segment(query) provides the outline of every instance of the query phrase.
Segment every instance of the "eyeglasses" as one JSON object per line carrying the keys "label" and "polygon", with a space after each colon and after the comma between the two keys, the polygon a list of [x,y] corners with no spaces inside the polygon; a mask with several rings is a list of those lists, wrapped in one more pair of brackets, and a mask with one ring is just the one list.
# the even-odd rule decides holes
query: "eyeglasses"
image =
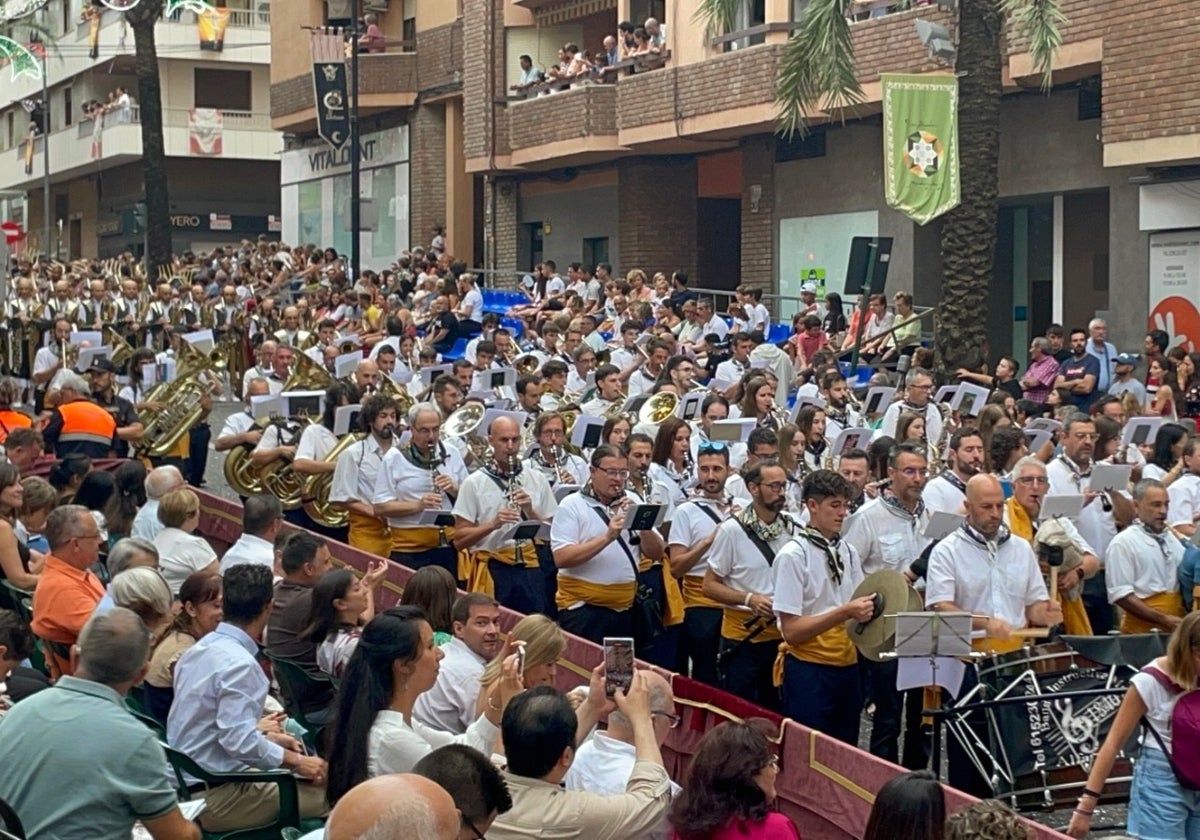
{"label": "eyeglasses", "polygon": [[760,487],[765,487],[775,492],[782,492],[787,486],[787,481],[783,482],[772,482],[768,483],[760,482],[758,483]]}
{"label": "eyeglasses", "polygon": [[900,470],[903,475],[910,478],[921,477],[927,477],[930,471],[926,468],[907,467]]}
{"label": "eyeglasses", "polygon": [[486,840],[484,834],[475,826],[471,820],[464,816],[463,815],[462,820],[463,825],[471,831],[476,839],[477,840]]}
{"label": "eyeglasses", "polygon": [[603,473],[610,478],[619,479],[627,479],[630,474],[630,470],[626,469],[608,468],[595,467],[593,468]]}
{"label": "eyeglasses", "polygon": [[682,717],[679,715],[663,711],[651,711],[651,715],[652,717],[656,716],[664,718],[669,721],[669,728],[673,729],[678,727],[682,721]]}
{"label": "eyeglasses", "polygon": [[1016,479],[1017,483],[1027,486],[1037,485],[1046,486],[1050,483],[1046,476],[1023,476]]}

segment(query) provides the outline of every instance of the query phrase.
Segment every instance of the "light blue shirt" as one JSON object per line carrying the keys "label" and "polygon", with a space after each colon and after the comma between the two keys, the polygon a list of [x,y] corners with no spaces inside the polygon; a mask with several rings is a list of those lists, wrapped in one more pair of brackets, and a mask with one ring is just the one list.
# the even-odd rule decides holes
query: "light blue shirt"
{"label": "light blue shirt", "polygon": [[94,609],[93,615],[101,615],[116,607],[112,597],[111,590],[106,590],[104,596]]}
{"label": "light blue shirt", "polygon": [[1086,353],[1097,360],[1100,368],[1096,386],[1095,393],[1107,393],[1109,388],[1113,381],[1117,355],[1116,347],[1111,343],[1105,342],[1103,350],[1096,347],[1090,336],[1086,345]]}
{"label": "light blue shirt", "polygon": [[174,681],[175,697],[167,721],[167,742],[212,772],[232,772],[253,769],[265,770],[279,768],[284,760],[284,748],[268,740],[257,728],[269,690],[269,682],[257,659],[258,647],[254,640],[238,627],[222,622],[216,630],[202,638],[182,655],[176,664]]}

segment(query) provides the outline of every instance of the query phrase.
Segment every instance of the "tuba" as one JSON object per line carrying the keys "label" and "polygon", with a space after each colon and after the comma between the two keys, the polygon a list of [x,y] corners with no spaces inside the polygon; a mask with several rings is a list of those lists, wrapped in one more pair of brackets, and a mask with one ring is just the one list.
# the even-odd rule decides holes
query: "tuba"
{"label": "tuba", "polygon": [[[329,528],[338,528],[346,526],[349,518],[346,510],[336,506],[329,501],[333,477],[333,472],[311,475],[306,482],[304,494],[309,499],[303,503],[304,509],[315,522]],[[326,457],[324,462],[333,463],[351,446],[364,439],[367,433],[346,433]]]}
{"label": "tuba", "polygon": [[459,439],[465,440],[470,452],[478,462],[483,463],[491,459],[491,447],[480,433],[486,409],[482,403],[472,401],[467,403],[452,413],[446,420],[439,432],[439,439],[444,443]]}
{"label": "tuba", "polygon": [[182,438],[203,415],[206,410],[205,403],[215,388],[215,383],[201,380],[200,374],[213,368],[211,358],[185,344],[181,354],[185,356],[174,380],[157,384],[145,396],[146,401],[164,403],[163,409],[153,413],[145,422],[143,434],[136,448],[140,454],[153,458],[164,457],[173,450]]}
{"label": "tuba", "polygon": [[[275,461],[265,467],[258,476],[264,492],[272,494],[279,499],[284,510],[289,511],[299,509],[303,503],[304,494],[309,478],[296,472],[291,461]],[[276,418],[270,422],[279,429],[281,446],[295,446],[299,441],[305,429],[314,423],[319,422],[319,418],[305,418],[295,424],[285,418]],[[284,438],[286,432],[289,437]]]}
{"label": "tuba", "polygon": [[[252,447],[240,445],[227,452],[223,468],[223,473],[227,483],[239,496],[245,497],[263,492],[263,487],[250,458]],[[259,421],[255,424],[260,428],[265,428],[266,421]]]}
{"label": "tuba", "polygon": [[637,421],[642,424],[657,426],[669,417],[674,415],[679,403],[679,398],[674,392],[664,391],[650,397],[641,407],[638,413]]}

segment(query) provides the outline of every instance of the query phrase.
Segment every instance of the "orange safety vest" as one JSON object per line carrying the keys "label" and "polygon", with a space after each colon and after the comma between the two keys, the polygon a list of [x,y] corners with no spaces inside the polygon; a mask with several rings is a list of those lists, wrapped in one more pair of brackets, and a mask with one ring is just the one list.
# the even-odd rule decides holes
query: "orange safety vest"
{"label": "orange safety vest", "polygon": [[117,426],[114,418],[106,409],[89,400],[81,399],[58,406],[58,410],[64,420],[58,439],[60,443],[81,443],[102,445],[107,448],[111,448]]}
{"label": "orange safety vest", "polygon": [[21,412],[9,409],[7,410],[0,410],[0,444],[4,444],[10,432],[15,429],[20,428],[28,428],[32,426],[32,421],[30,417]]}

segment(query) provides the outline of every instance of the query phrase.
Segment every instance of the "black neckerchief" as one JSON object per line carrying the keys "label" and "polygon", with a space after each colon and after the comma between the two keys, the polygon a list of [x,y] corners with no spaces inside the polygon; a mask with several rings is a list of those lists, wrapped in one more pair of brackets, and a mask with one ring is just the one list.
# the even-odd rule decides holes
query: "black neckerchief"
{"label": "black neckerchief", "polygon": [[819,549],[825,554],[829,571],[836,585],[841,585],[845,570],[845,566],[839,552],[840,538],[836,536],[832,539],[828,539],[815,528],[808,526],[801,530],[800,535],[807,539],[810,544]]}
{"label": "black neckerchief", "polygon": [[966,484],[953,471],[948,469],[941,473],[941,477],[962,493],[966,493]]}

